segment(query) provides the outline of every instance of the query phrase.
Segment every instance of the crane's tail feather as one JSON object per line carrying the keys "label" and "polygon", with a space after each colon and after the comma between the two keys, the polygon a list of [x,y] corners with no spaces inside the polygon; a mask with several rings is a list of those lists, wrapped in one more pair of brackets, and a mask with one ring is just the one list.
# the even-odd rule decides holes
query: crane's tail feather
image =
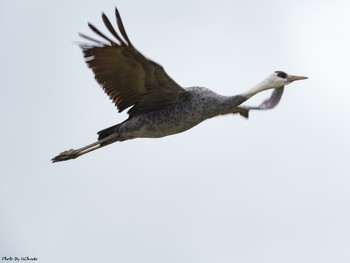
{"label": "crane's tail feather", "polygon": [[[119,130],[121,123],[119,124],[117,124],[102,130],[98,132],[97,131],[98,136],[98,140],[101,140],[109,136],[114,133],[119,133]],[[103,145],[102,143],[101,147]]]}

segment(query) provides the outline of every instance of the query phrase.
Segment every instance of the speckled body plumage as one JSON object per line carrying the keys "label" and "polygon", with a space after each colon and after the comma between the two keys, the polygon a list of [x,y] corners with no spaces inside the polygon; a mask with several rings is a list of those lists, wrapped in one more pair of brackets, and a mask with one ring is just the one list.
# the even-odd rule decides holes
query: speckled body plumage
{"label": "speckled body plumage", "polygon": [[206,119],[223,114],[233,113],[236,107],[246,100],[244,97],[238,95],[234,96],[222,96],[206,88],[200,87],[190,87],[182,94],[178,103],[167,107],[161,110],[150,112],[136,116],[132,116],[125,121],[117,125],[99,132],[102,136],[100,135],[99,139],[102,139],[114,132],[119,135],[117,140],[120,141],[136,138],[157,138],[179,133],[188,130]]}

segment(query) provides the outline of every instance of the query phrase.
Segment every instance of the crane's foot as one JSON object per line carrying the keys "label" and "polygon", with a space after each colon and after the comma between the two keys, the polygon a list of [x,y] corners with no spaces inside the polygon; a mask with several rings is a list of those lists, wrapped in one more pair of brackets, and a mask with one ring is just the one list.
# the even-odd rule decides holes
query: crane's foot
{"label": "crane's foot", "polygon": [[249,110],[251,109],[243,106],[241,107],[237,107],[232,110],[233,115],[234,114],[238,114],[236,113],[241,114],[239,115],[247,119],[249,118]]}
{"label": "crane's foot", "polygon": [[77,158],[80,155],[76,154],[79,152],[77,150],[71,149],[66,151],[65,151],[61,153],[55,157],[50,160],[54,163],[55,162],[57,162],[64,161]]}
{"label": "crane's foot", "polygon": [[110,144],[114,142],[119,138],[119,134],[115,133],[107,137],[90,144],[78,149],[71,149],[63,152],[51,159],[52,163],[57,162],[64,161],[77,158],[78,157],[95,150]]}

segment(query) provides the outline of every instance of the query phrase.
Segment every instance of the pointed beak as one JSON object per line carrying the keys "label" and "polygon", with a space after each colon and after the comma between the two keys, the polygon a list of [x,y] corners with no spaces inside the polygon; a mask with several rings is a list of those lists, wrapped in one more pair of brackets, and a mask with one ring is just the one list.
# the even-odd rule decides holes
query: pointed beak
{"label": "pointed beak", "polygon": [[288,84],[298,80],[302,80],[307,79],[309,78],[304,76],[299,76],[289,75],[288,74],[287,81]]}

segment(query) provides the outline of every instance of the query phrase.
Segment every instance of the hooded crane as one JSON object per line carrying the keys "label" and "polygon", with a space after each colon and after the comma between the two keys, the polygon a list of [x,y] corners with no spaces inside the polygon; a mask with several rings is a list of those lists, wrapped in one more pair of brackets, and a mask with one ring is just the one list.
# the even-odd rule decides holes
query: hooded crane
{"label": "hooded crane", "polygon": [[[116,7],[115,12],[119,34],[113,27],[106,15],[102,14],[104,24],[115,39],[113,40],[102,33],[89,22],[88,27],[104,40],[98,40],[82,34],[78,35],[93,43],[80,45],[87,65],[91,68],[97,81],[121,113],[128,108],[129,118],[123,122],[102,130],[98,132],[98,140],[77,150],[72,149],[61,153],[52,159],[52,163],[72,159],[115,142],[128,140],[136,138],[158,138],[183,132],[193,127],[203,121],[218,115],[231,114],[239,114],[247,118],[249,111],[253,109],[258,110],[270,109],[277,105],[282,95],[285,85],[292,83],[293,81],[307,79],[307,77],[289,75],[282,71],[276,71],[249,90],[238,95],[232,96],[222,96],[206,88],[200,87],[183,88],[167,75],[163,67],[142,55],[131,43],[124,27],[120,14]],[[254,95],[269,89],[274,89],[270,98],[257,107],[238,106]]]}

